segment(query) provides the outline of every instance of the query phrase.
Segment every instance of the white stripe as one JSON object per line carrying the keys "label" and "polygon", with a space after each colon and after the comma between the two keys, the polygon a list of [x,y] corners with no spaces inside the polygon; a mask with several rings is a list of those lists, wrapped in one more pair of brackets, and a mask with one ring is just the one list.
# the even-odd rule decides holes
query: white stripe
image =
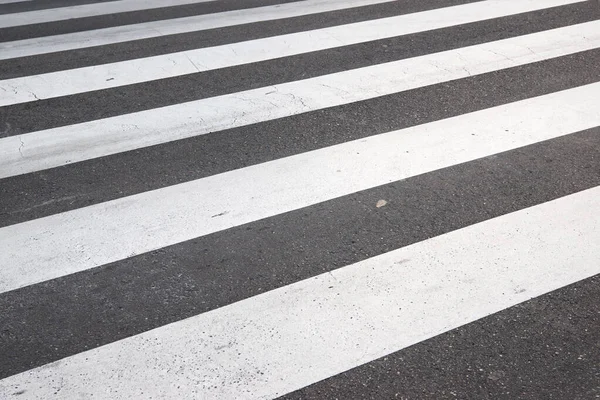
{"label": "white stripe", "polygon": [[0,100],[1,106],[98,90],[178,76],[294,55],[434,29],[451,26],[513,14],[565,3],[565,0],[525,0],[517,2],[508,2],[504,0],[491,0],[485,2],[481,2],[418,13],[387,18],[250,41],[107,64],[0,81],[0,89],[6,91]]}
{"label": "white stripe", "polygon": [[215,0],[120,0],[114,1],[48,9],[38,10],[26,12],[0,15],[0,28],[3,28],[42,23],[57,21],[118,13],[153,9],[188,4],[209,2]]}
{"label": "white stripe", "polygon": [[600,46],[600,20],[588,23],[470,47],[298,81],[156,109],[74,125],[3,138],[0,139],[0,178],[58,166],[70,163],[207,133],[367,99],[387,94],[524,64],[594,48]]}
{"label": "white stripe", "polygon": [[0,5],[5,4],[19,3],[24,2],[33,1],[31,0],[0,0]]}
{"label": "white stripe", "polygon": [[43,366],[0,381],[0,392],[6,399],[19,390],[23,399],[49,399],[59,389],[61,398],[99,398],[122,399],[141,398],[270,399],[314,383],[532,298],[600,273],[600,220],[597,212],[600,208],[600,186],[592,189],[452,232],[227,306]]}
{"label": "white stripe", "polygon": [[394,0],[305,0],[299,2],[289,3],[273,6],[267,6],[205,15],[201,15],[108,28],[10,42],[0,43],[0,60],[90,47],[176,34],[231,26],[313,14],[356,7],[389,2]]}
{"label": "white stripe", "polygon": [[204,235],[416,175],[600,125],[600,109],[597,101],[600,96],[600,83],[597,83],[402,130],[379,135],[232,171],[19,224],[0,228],[0,288],[2,292],[84,270]]}

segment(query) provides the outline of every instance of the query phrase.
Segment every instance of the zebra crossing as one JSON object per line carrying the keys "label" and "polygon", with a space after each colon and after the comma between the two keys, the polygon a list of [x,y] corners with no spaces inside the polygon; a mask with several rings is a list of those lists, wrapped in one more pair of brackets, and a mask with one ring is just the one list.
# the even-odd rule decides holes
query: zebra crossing
{"label": "zebra crossing", "polygon": [[600,396],[600,317],[596,300],[600,290],[600,3],[590,0],[158,0],[0,2],[0,399],[150,398],[245,399],[596,398]]}

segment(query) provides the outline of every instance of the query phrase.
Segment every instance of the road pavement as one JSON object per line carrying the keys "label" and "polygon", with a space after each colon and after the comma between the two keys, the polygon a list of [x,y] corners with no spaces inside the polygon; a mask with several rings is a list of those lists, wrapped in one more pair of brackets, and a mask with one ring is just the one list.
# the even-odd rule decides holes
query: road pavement
{"label": "road pavement", "polygon": [[0,399],[599,399],[600,395],[600,2],[589,0],[111,0],[0,0]]}

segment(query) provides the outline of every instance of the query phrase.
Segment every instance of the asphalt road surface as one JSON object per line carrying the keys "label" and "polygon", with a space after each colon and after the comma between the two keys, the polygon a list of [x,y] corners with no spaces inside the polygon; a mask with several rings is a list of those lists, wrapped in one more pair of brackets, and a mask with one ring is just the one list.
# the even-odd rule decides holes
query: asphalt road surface
{"label": "asphalt road surface", "polygon": [[0,399],[534,399],[583,400],[600,398],[600,2],[593,0],[0,0]]}

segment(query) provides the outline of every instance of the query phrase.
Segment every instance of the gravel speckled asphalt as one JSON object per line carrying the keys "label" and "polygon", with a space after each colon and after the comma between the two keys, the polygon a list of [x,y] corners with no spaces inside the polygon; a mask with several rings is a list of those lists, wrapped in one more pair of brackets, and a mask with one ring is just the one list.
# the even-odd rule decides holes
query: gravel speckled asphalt
{"label": "gravel speckled asphalt", "polygon": [[[600,47],[519,63],[535,52],[524,48],[508,67],[488,68],[496,54],[481,48],[475,61],[462,59],[461,49],[600,21],[599,1],[523,0],[532,4],[530,11],[503,15],[511,0],[358,0],[350,8],[341,0],[221,0],[176,5],[154,1],[159,7],[147,10],[139,0],[34,0],[0,3],[0,51],[27,45],[33,55],[0,59],[0,94],[19,91],[62,70],[86,78],[83,68],[103,65],[119,70],[121,62],[255,40],[400,16],[417,27],[443,19],[446,26],[392,37],[329,48],[235,65],[237,55],[214,53],[234,65],[185,75],[169,70],[164,78],[0,106],[0,160],[13,154],[25,166],[37,160],[27,140],[45,130],[63,141],[33,143],[41,153],[78,152],[77,136],[88,137],[95,131],[86,124],[96,120],[97,131],[109,130],[109,118],[130,115],[132,126],[122,126],[122,137],[86,142],[99,147],[127,140],[133,129],[140,139],[151,134],[138,126],[145,112],[197,101],[215,114],[211,121],[190,121],[187,114],[165,114],[175,133],[166,140],[140,145],[51,168],[35,167],[0,178],[0,289],[0,342],[0,399],[136,398],[263,399],[600,399],[600,217],[596,210],[568,206],[600,188],[600,129],[597,112],[583,112],[572,103],[554,104],[581,87],[600,94]],[[518,250],[514,237],[501,234],[489,244],[504,248],[515,283],[510,295],[483,299],[474,295],[482,287],[464,249],[429,253],[420,291],[401,298],[392,290],[408,283],[386,272],[370,277],[365,268],[387,271],[381,259],[405,248],[420,255],[432,240],[467,236],[470,228],[504,221],[509,232],[516,215],[528,215],[563,200],[555,209],[565,221],[588,219],[588,224],[547,231],[524,235],[526,251]],[[325,77],[333,90],[345,91],[344,72],[433,54],[456,49],[456,61],[434,67],[441,78],[430,84],[343,104],[323,95],[314,107],[272,118],[258,100],[237,116],[233,99],[241,92],[296,82],[290,95],[300,108],[310,78]],[[483,157],[461,158],[476,142],[452,136],[433,141],[455,118],[498,107],[480,134],[493,134],[497,121],[514,122],[516,137],[537,130],[551,130],[552,117],[532,108],[533,121],[501,107],[533,99],[551,110],[567,109],[592,126],[501,149],[491,139]],[[407,140],[391,143],[389,153],[414,151],[425,160],[448,139],[448,165],[423,172],[410,159],[383,155],[361,166],[351,165],[350,142],[376,139],[392,130]],[[223,19],[221,27],[128,40],[110,34],[112,28],[204,15]],[[404,180],[389,179],[346,192],[327,187],[352,187],[352,179],[335,179],[342,168],[375,169],[406,171]],[[553,267],[541,265],[544,254],[535,253],[570,234],[579,238]],[[415,314],[428,294],[447,297],[447,312],[437,321]],[[379,310],[390,318],[397,303],[409,318],[369,336],[380,315],[353,314],[354,310]],[[168,206],[149,211],[149,217],[168,221],[159,226],[147,224],[145,218],[117,220],[113,217],[152,202]],[[453,25],[456,7],[466,13],[483,5],[501,16]],[[294,156],[318,157],[326,150],[337,156],[316,169],[292,169]],[[57,35],[73,41],[73,49],[47,53],[35,40]],[[289,175],[290,191],[299,191],[298,207],[275,208],[287,195],[275,178]],[[318,291],[323,280],[359,292],[346,300]],[[255,214],[254,186],[273,184],[263,214]],[[78,33],[108,36],[110,43],[92,47],[76,40]],[[459,278],[455,287],[434,271],[441,258]],[[333,330],[352,317],[364,324],[355,336]],[[49,21],[11,27],[9,19],[22,13]],[[86,266],[65,273],[52,271],[58,258]],[[232,207],[215,210],[208,206],[210,198],[237,199]],[[295,184],[315,179],[314,192],[333,193],[323,200]],[[58,238],[61,226],[75,226],[81,220],[80,234]],[[213,224],[218,227],[199,237],[177,235]],[[128,251],[126,258],[109,254],[115,241]],[[454,67],[469,72],[459,79],[443,78]],[[273,338],[273,349],[256,353],[267,336]],[[527,274],[546,268],[548,273],[538,283]],[[255,15],[253,23],[235,23],[245,12]],[[289,17],[266,17],[291,5]],[[413,325],[418,340],[402,346]],[[231,124],[249,115],[258,118],[256,123]],[[48,278],[30,283],[26,270]],[[388,268],[413,268],[404,258]],[[461,306],[474,312],[465,318],[454,314]],[[419,71],[397,71],[409,82]],[[366,277],[366,281],[343,282],[343,276]],[[501,271],[504,257],[487,260]],[[465,126],[465,135],[480,135],[475,126]],[[213,122],[215,130],[201,133],[198,127]],[[14,237],[23,238],[23,248],[9,245]],[[18,250],[29,249],[31,258],[18,258]],[[382,288],[378,293],[360,292],[361,287]],[[110,12],[115,7],[133,7],[129,12]],[[100,4],[105,8],[92,15],[84,14]],[[420,139],[411,128],[424,126]],[[600,40],[600,30],[584,40]],[[349,348],[355,353],[334,354],[336,350]],[[149,241],[165,238],[148,251]],[[21,77],[25,87],[10,84]],[[329,171],[310,177],[306,171]],[[331,324],[317,323],[325,314]],[[268,107],[291,107],[282,102]],[[82,132],[65,131],[76,125]]]}

